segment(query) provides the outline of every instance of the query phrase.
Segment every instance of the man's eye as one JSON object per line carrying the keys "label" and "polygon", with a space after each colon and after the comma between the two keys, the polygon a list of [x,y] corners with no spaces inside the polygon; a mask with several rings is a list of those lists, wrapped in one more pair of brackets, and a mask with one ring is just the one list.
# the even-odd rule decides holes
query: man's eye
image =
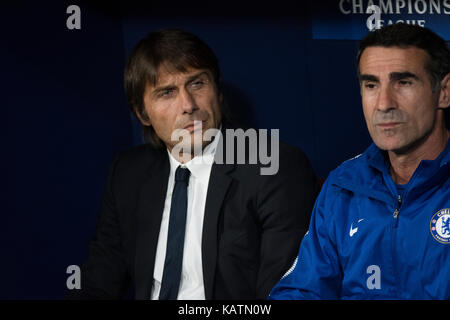
{"label": "man's eye", "polygon": [[399,80],[399,84],[402,86],[408,86],[412,84],[412,82],[408,80]]}
{"label": "man's eye", "polygon": [[377,86],[373,83],[365,83],[364,86],[366,89],[373,89]]}
{"label": "man's eye", "polygon": [[169,89],[161,91],[160,96],[162,97],[166,97],[170,96],[173,92],[175,90],[171,89]]}
{"label": "man's eye", "polygon": [[205,83],[203,80],[197,80],[191,83],[191,87],[195,89],[201,88]]}

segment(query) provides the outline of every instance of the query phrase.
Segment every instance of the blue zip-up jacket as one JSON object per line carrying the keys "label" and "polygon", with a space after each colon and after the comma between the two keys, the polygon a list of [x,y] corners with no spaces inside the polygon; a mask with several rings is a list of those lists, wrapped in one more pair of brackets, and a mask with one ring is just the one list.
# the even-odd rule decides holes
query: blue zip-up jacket
{"label": "blue zip-up jacket", "polygon": [[309,230],[302,241],[298,257],[291,268],[270,293],[269,299],[450,299],[450,163],[450,142],[437,159],[432,161],[421,161],[401,196],[389,173],[389,163],[380,149],[373,144],[361,155],[345,162],[330,174],[323,187],[314,207]]}

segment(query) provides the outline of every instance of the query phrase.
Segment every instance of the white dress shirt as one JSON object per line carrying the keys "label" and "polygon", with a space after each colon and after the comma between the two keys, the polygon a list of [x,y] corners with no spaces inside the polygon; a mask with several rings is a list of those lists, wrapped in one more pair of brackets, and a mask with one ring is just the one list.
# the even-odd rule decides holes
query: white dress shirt
{"label": "white dress shirt", "polygon": [[180,286],[177,298],[179,300],[204,300],[205,296],[203,279],[202,258],[202,248],[201,248],[204,213],[210,174],[217,146],[221,135],[219,130],[213,141],[204,149],[202,154],[183,164],[177,161],[168,151],[170,163],[170,171],[166,196],[160,229],[156,253],[151,296],[151,300],[158,300],[159,296],[164,267],[169,223],[172,193],[174,186],[174,178],[176,169],[181,165],[188,168],[190,172],[188,188],[188,199],[185,236],[182,269],[182,273],[180,281]]}

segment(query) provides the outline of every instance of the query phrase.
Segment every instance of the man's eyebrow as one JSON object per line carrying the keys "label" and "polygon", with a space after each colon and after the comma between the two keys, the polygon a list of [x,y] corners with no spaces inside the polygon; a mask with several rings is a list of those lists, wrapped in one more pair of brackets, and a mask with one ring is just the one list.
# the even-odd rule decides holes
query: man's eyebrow
{"label": "man's eyebrow", "polygon": [[194,80],[204,75],[208,76],[208,73],[206,71],[202,71],[189,77],[187,79],[186,83],[192,82]]}
{"label": "man's eyebrow", "polygon": [[[156,95],[161,92],[168,90],[174,90],[178,88],[174,85],[170,84],[168,85],[157,87],[152,91],[152,95]],[[186,83],[189,83],[204,75],[208,76],[208,74],[206,71],[202,71],[200,72],[190,76],[186,79]]]}
{"label": "man's eyebrow", "polygon": [[408,78],[419,79],[418,76],[410,72],[406,71],[404,72],[393,72],[389,74],[389,76],[390,80],[394,80],[394,81],[403,79]]}
{"label": "man's eyebrow", "polygon": [[379,82],[379,78],[374,75],[368,74],[363,74],[359,75],[359,80],[360,82],[364,81],[368,81]]}

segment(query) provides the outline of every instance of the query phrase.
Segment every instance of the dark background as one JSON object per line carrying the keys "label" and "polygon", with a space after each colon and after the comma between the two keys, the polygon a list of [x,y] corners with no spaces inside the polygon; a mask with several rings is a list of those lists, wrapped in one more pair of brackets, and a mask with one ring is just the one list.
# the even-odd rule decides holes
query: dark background
{"label": "dark background", "polygon": [[[281,139],[302,148],[308,156],[318,176],[323,178],[343,161],[364,151],[370,142],[363,118],[354,59],[359,41],[329,40],[313,40],[311,33],[311,16],[307,1],[245,3],[241,1],[177,2],[158,3],[152,0],[146,4],[130,1],[117,2],[41,1],[27,3],[1,4],[1,96],[6,112],[6,149],[3,154],[6,185],[0,223],[0,299],[62,299],[66,290],[67,266],[82,263],[95,226],[108,165],[117,152],[141,143],[139,123],[130,115],[123,91],[123,69],[125,60],[133,45],[150,31],[161,28],[182,28],[198,35],[215,51],[220,61],[227,99],[236,117],[255,128],[279,128]],[[66,25],[66,7],[75,3],[81,7],[81,30],[67,30]]]}

